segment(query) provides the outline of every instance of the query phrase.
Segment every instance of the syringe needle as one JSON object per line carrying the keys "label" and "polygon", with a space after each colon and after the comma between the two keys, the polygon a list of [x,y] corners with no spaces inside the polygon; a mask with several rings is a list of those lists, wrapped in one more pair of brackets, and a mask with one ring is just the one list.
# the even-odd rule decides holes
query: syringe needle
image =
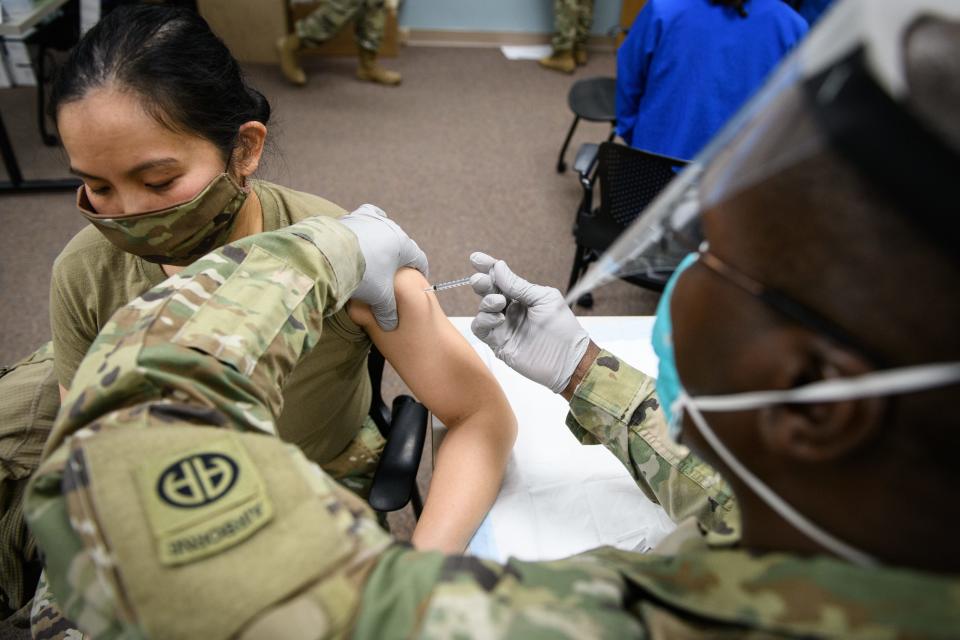
{"label": "syringe needle", "polygon": [[471,277],[467,277],[451,281],[438,283],[424,289],[425,292],[436,292],[469,284]]}

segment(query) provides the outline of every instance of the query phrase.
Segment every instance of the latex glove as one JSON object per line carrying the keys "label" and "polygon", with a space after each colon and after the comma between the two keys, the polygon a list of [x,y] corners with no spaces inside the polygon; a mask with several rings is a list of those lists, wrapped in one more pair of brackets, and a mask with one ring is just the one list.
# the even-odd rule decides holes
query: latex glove
{"label": "latex glove", "polygon": [[512,272],[505,262],[477,251],[470,256],[471,264],[479,272],[471,277],[471,286],[477,294],[483,295],[478,312],[471,325],[472,332],[492,349],[495,355],[520,374],[559,393],[565,389],[588,347],[590,340],[588,335],[564,301],[563,295],[556,289],[529,283]]}
{"label": "latex glove", "polygon": [[403,267],[417,268],[426,278],[428,274],[428,261],[422,250],[396,223],[388,219],[385,213],[374,205],[364,204],[354,211],[340,218],[339,222],[345,225],[357,236],[366,266],[362,281],[351,298],[369,304],[379,327],[386,331],[393,331],[399,325],[394,290],[394,278],[398,270]]}

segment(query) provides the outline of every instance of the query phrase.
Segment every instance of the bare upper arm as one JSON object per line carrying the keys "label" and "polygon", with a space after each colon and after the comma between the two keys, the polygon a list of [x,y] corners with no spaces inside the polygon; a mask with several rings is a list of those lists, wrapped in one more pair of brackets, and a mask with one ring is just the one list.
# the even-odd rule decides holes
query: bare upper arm
{"label": "bare upper arm", "polygon": [[399,327],[391,332],[383,332],[376,323],[368,306],[351,301],[348,311],[351,318],[365,330],[379,349],[420,401],[449,427],[484,408],[501,403],[507,408],[505,396],[493,376],[472,348],[449,321],[437,301],[435,294],[422,291],[429,284],[421,273],[412,269],[401,269],[395,279],[395,291],[398,305]]}

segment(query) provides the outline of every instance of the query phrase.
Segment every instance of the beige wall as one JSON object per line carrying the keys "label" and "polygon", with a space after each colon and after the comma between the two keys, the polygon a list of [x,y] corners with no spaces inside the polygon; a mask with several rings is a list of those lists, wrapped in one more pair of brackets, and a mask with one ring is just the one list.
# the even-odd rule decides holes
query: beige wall
{"label": "beige wall", "polygon": [[[632,25],[637,15],[646,3],[647,0],[624,0],[621,7],[620,26],[623,30],[628,30]],[[617,47],[623,42],[625,35],[621,32],[617,40]]]}

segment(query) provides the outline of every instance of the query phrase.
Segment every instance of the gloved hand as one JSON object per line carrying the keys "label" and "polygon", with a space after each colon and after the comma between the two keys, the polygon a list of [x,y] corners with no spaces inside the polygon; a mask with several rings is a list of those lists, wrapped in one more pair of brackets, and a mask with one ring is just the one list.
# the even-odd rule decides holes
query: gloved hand
{"label": "gloved hand", "polygon": [[470,256],[471,263],[478,272],[471,277],[471,285],[476,293],[483,296],[478,313],[471,325],[472,332],[492,349],[495,355],[522,375],[549,388],[556,393],[561,393],[566,387],[590,344],[589,336],[581,326],[557,289],[532,284],[514,274],[505,263],[477,251]]}
{"label": "gloved hand", "polygon": [[392,331],[397,327],[398,319],[394,288],[394,278],[398,269],[402,267],[414,267],[426,277],[428,273],[428,264],[426,256],[414,241],[395,223],[387,218],[386,214],[374,205],[364,204],[356,210],[340,218],[339,221],[349,228],[357,237],[366,265],[362,281],[351,298],[369,304],[378,325],[385,331]]}

